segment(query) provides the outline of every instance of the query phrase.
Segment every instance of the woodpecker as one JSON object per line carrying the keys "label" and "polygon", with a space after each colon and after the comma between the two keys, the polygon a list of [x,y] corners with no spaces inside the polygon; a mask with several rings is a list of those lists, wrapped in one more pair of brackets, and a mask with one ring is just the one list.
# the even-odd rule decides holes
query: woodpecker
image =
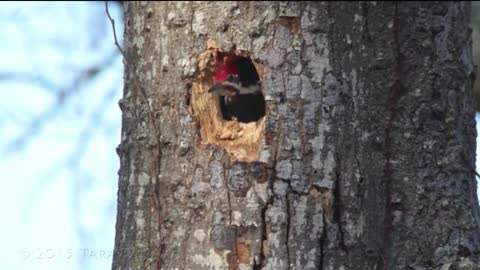
{"label": "woodpecker", "polygon": [[218,66],[215,71],[213,77],[214,85],[207,91],[210,93],[220,95],[220,106],[223,118],[227,120],[235,119],[240,122],[248,123],[259,119],[265,115],[265,103],[263,95],[261,91],[261,85],[257,71],[254,65],[250,59],[233,55],[218,55]]}
{"label": "woodpecker", "polygon": [[232,97],[238,95],[260,94],[260,84],[258,75],[252,63],[249,63],[252,67],[247,66],[241,59],[228,64],[224,64],[217,68],[213,78],[215,84],[207,92],[212,93],[227,97]]}

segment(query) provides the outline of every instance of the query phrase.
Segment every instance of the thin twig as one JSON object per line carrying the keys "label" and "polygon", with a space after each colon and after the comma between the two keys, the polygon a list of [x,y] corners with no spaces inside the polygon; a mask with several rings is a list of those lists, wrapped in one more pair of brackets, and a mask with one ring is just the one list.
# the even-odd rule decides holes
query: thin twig
{"label": "thin twig", "polygon": [[124,59],[125,62],[128,63],[128,60],[125,53],[121,47],[118,41],[116,33],[115,22],[113,18],[111,16],[109,12],[108,5],[108,1],[105,1],[105,7],[106,13],[111,24],[113,32],[114,38],[114,43],[122,55]]}
{"label": "thin twig", "polygon": [[155,132],[156,138],[159,144],[160,134],[155,123],[154,119],[154,115],[148,101],[146,93],[140,83],[138,77],[136,73],[137,69],[135,65],[129,61],[124,51],[121,47],[119,43],[117,38],[114,19],[110,15],[108,7],[108,1],[105,1],[105,10],[112,27],[114,38],[115,45],[118,49],[122,55],[124,60],[125,66],[131,65],[134,73],[133,82],[135,86],[139,91],[141,95],[140,95],[142,99],[146,104],[149,116],[150,121]]}

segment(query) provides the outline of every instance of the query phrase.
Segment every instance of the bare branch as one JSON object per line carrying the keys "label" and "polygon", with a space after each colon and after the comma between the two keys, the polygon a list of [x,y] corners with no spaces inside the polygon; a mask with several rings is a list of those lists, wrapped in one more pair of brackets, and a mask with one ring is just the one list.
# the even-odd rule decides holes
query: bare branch
{"label": "bare branch", "polygon": [[35,74],[23,72],[13,71],[1,71],[0,74],[0,81],[4,82],[5,81],[12,81],[16,83],[23,83],[34,84],[41,88],[45,90],[49,90],[57,88],[54,84],[54,83],[50,81],[41,74],[39,73]]}
{"label": "bare branch", "polygon": [[15,151],[21,150],[38,131],[45,126],[48,121],[58,115],[69,99],[71,99],[74,94],[80,90],[81,86],[87,84],[97,76],[99,75],[99,72],[105,70],[114,63],[117,54],[112,54],[106,58],[103,62],[92,66],[80,73],[78,77],[75,78],[70,86],[63,88],[58,88],[53,85],[50,85],[50,90],[56,89],[57,97],[56,101],[46,110],[42,113],[36,116],[22,132],[21,134],[9,142],[6,142],[4,147],[0,150],[4,155],[8,155]]}

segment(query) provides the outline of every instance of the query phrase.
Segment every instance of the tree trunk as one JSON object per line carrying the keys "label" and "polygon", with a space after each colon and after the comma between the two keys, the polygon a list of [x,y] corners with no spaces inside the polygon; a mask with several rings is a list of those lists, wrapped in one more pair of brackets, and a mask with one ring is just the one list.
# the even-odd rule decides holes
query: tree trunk
{"label": "tree trunk", "polygon": [[[480,269],[480,213],[477,200],[474,164],[476,135],[471,91],[473,74],[469,20],[469,4],[460,2],[191,2],[125,2],[125,47],[127,55],[124,96],[120,103],[123,113],[122,138],[118,151],[121,161],[119,176],[118,208],[113,269],[443,269]],[[254,123],[223,120],[219,97],[206,92],[212,84],[212,59],[223,53],[244,57],[252,61],[261,79],[267,114]]]}

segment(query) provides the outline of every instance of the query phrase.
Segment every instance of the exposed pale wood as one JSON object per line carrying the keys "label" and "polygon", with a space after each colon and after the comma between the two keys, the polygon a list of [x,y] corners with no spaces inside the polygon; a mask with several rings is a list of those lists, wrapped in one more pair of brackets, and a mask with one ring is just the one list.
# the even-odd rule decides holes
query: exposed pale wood
{"label": "exposed pale wood", "polygon": [[[210,144],[223,147],[227,152],[233,156],[235,160],[248,162],[257,161],[260,156],[260,148],[264,135],[264,128],[267,115],[255,122],[249,123],[242,123],[235,120],[227,121],[222,118],[218,97],[217,95],[210,94],[206,91],[213,85],[212,76],[211,61],[218,50],[214,41],[209,40],[207,50],[199,55],[198,59],[199,67],[199,74],[193,82],[192,89],[191,103],[193,115],[199,123],[202,144]],[[254,63],[260,76],[260,78],[263,74],[263,69],[260,64]],[[245,56],[245,53],[234,51],[235,54]]]}

